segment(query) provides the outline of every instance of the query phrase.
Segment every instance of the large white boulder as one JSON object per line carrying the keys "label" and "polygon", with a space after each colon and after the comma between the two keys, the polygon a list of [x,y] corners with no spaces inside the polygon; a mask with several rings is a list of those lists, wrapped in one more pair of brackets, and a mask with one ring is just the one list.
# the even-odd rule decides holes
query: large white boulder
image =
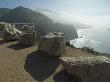
{"label": "large white boulder", "polygon": [[85,82],[110,82],[110,59],[108,57],[102,56],[95,56],[91,57],[61,57],[61,61],[63,66],[64,66],[64,68],[69,74],[78,76],[79,77]]}

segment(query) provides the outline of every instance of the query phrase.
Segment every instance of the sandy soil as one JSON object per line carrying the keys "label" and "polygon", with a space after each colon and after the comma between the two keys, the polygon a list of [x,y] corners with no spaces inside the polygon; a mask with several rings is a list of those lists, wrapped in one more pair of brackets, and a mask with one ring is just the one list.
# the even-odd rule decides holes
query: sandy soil
{"label": "sandy soil", "polygon": [[[59,59],[54,57],[50,57],[46,56],[46,54],[41,53],[38,51],[37,50],[37,44],[36,46],[28,47],[21,45],[16,41],[12,42],[5,42],[1,40],[0,41],[0,82],[71,82],[71,79],[69,75],[64,71],[61,64],[60,63]],[[75,49],[67,47],[66,50],[66,52],[62,55],[65,56],[90,56],[93,54],[89,54],[85,52],[83,52],[79,49]]]}

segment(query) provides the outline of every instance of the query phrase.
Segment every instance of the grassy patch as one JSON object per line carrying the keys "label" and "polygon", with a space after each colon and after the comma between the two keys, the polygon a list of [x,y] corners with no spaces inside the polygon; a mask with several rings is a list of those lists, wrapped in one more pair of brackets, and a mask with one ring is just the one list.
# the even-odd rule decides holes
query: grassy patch
{"label": "grassy patch", "polygon": [[101,53],[97,51],[96,51],[92,48],[88,47],[84,47],[83,46],[82,51],[85,51],[94,55],[97,55],[110,57],[110,54],[106,53]]}

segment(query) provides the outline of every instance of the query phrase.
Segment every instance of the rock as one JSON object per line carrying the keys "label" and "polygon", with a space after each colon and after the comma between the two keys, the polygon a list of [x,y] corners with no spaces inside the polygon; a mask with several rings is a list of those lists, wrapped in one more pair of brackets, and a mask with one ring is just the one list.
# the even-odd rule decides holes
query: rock
{"label": "rock", "polygon": [[64,33],[49,33],[48,35],[44,36],[41,37],[39,43],[39,50],[44,52],[48,54],[48,55],[55,56],[60,56],[64,53],[65,49],[65,40],[63,34]]}
{"label": "rock", "polygon": [[82,81],[83,79],[83,82],[110,82],[110,59],[108,57],[102,56],[95,56],[91,57],[61,57],[61,61],[64,68],[69,74],[77,76],[81,78]]}
{"label": "rock", "polygon": [[17,40],[20,34],[21,34],[23,33],[16,28],[14,27],[16,26],[12,26],[10,23],[0,22],[0,31],[2,32],[3,38],[3,39],[7,41],[12,40]]}
{"label": "rock", "polygon": [[38,40],[38,36],[35,30],[34,32],[34,29],[31,29],[33,28],[28,25],[25,25],[21,27],[21,31],[24,33],[20,36],[19,41],[20,43],[28,46],[28,45],[31,46],[37,44]]}
{"label": "rock", "polygon": [[35,32],[30,32],[28,33],[24,33],[20,36],[19,41],[20,43],[25,45],[29,45],[29,46],[37,44],[37,33]]}

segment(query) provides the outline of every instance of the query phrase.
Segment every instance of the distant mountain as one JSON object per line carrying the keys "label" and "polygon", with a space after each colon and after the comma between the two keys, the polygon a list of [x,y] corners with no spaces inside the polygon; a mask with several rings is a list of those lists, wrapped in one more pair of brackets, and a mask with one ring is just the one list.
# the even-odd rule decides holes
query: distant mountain
{"label": "distant mountain", "polygon": [[5,14],[9,12],[11,9],[7,8],[0,8],[0,17],[1,17]]}
{"label": "distant mountain", "polygon": [[47,9],[38,9],[37,7],[36,11],[37,11],[48,17],[55,22],[64,23],[65,23],[66,19],[65,21],[60,14],[57,14],[57,13]]}
{"label": "distant mountain", "polygon": [[42,33],[46,34],[50,32],[63,32],[65,36],[65,37],[67,40],[71,40],[77,38],[78,36],[78,35],[75,28],[71,25],[64,24],[56,22],[57,23],[52,23],[47,26],[50,27],[46,29],[44,28],[46,27],[41,27],[41,29],[45,29],[46,30],[42,30],[43,32]]}
{"label": "distant mountain", "polygon": [[[63,24],[67,24],[72,26],[76,28],[77,29],[87,29],[92,27],[93,26],[89,25],[76,21],[78,22],[74,21],[74,19],[73,19],[68,20],[70,19],[66,16],[64,16],[63,16],[52,11],[47,9],[41,9],[37,8],[36,11],[40,12],[51,19],[55,22],[58,22]],[[68,19],[64,18],[67,17],[67,18]],[[72,22],[72,20],[73,20],[73,21]]]}
{"label": "distant mountain", "polygon": [[50,32],[64,32],[66,39],[69,40],[75,38],[77,38],[77,33],[74,27],[70,25],[63,24],[54,22],[54,21],[45,15],[38,11],[30,10],[32,9],[25,8],[21,6],[17,7],[11,10],[5,14],[1,17],[0,16],[0,21],[4,22],[15,23],[34,23],[35,25],[35,29],[39,35],[44,35]]}
{"label": "distant mountain", "polygon": [[17,8],[13,9],[9,12],[4,15],[0,18],[0,21],[9,22],[13,23],[16,22],[22,23],[23,22],[27,22],[25,23],[30,22],[39,23],[44,22],[42,23],[48,22],[52,22],[51,19],[50,19],[47,17],[38,12],[32,10],[27,8],[25,8],[21,6],[18,6],[20,7],[15,7]]}

